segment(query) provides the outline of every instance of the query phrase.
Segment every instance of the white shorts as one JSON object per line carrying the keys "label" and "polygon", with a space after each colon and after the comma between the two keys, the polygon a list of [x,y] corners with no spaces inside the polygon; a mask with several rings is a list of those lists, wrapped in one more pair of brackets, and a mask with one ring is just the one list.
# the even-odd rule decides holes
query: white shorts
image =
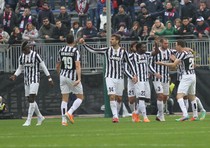
{"label": "white shorts", "polygon": [[62,76],[60,76],[60,84],[61,94],[67,94],[72,92],[74,94],[83,94],[83,89],[81,81],[78,85],[74,86],[75,81],[73,81],[70,79],[66,77]]}
{"label": "white shorts", "polygon": [[153,81],[154,87],[157,94],[162,93],[165,95],[169,95],[169,83],[164,83],[157,81]]}
{"label": "white shorts", "polygon": [[191,95],[195,95],[196,91],[196,75],[194,74],[190,74],[192,75],[183,75],[178,87],[177,93],[184,93],[186,95],[190,94]]}
{"label": "white shorts", "polygon": [[31,94],[36,94],[37,95],[39,87],[39,83],[31,83],[33,84],[25,85],[25,96],[29,96]]}
{"label": "white shorts", "polygon": [[139,97],[142,98],[151,98],[151,94],[150,85],[148,81],[146,82],[142,82],[138,81],[135,85],[135,87],[136,97],[139,98]]}
{"label": "white shorts", "polygon": [[128,81],[127,86],[127,91],[128,97],[134,97],[135,95],[135,85],[132,80],[133,79],[128,78],[127,81],[128,79],[127,83]]}
{"label": "white shorts", "polygon": [[110,95],[114,94],[120,96],[124,95],[123,94],[124,84],[124,79],[120,79],[106,78],[106,82],[107,90],[108,95]]}

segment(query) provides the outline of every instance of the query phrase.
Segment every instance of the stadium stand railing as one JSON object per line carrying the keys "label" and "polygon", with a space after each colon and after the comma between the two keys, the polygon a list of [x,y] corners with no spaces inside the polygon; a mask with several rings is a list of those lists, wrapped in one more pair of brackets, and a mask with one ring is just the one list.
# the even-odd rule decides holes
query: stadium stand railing
{"label": "stadium stand railing", "polygon": [[[0,71],[7,72],[13,72],[17,69],[18,65],[18,57],[20,56],[21,52],[20,45],[11,45],[13,46],[5,45],[0,45]],[[210,62],[210,39],[208,38],[199,39],[195,38],[187,38],[189,39],[185,39],[188,47],[192,48],[195,52],[196,61],[196,65],[203,66],[209,66]],[[85,74],[91,74],[100,73],[103,71],[103,67],[104,63],[103,55],[90,53],[90,52],[84,49],[79,45],[78,47],[80,51],[81,55],[81,61],[82,73]],[[57,56],[59,49],[66,45],[64,44],[66,43],[46,43],[40,42],[35,44],[33,48],[39,53],[45,62],[49,70],[55,70],[56,60],[57,62]],[[90,39],[86,42],[95,48],[100,48],[108,46],[105,40],[106,39],[101,39],[95,38],[94,39]],[[126,49],[129,49],[130,47],[131,42],[135,40],[131,39],[127,38],[122,40],[120,45]],[[154,41],[149,38],[146,41],[148,45],[148,50],[151,51],[153,47],[153,43]],[[173,49],[175,46],[175,40],[170,40],[169,43],[169,47]]]}

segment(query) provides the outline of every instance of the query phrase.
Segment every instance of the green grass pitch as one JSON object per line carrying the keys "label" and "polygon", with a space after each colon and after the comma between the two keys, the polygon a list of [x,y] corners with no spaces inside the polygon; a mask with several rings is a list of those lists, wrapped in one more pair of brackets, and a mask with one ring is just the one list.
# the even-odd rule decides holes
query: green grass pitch
{"label": "green grass pitch", "polygon": [[120,118],[120,123],[113,124],[110,118],[87,118],[75,117],[75,124],[70,124],[67,127],[61,126],[61,119],[46,119],[42,126],[36,127],[36,119],[33,119],[31,127],[21,127],[25,120],[0,120],[0,148],[65,148],[69,147],[76,148],[206,148],[210,147],[210,115],[208,115],[204,121],[194,121],[176,122],[175,119],[181,116],[166,116],[166,122],[158,122],[154,120],[156,116],[149,116],[151,123],[134,123],[131,121],[131,117],[125,118]]}

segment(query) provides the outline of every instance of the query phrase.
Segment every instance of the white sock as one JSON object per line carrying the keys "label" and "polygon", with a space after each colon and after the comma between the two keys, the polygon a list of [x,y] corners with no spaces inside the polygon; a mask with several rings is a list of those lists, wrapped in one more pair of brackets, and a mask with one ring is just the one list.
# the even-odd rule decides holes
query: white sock
{"label": "white sock", "polygon": [[184,99],[184,103],[186,107],[187,112],[189,108],[189,103],[188,99]]}
{"label": "white sock", "polygon": [[192,101],[191,102],[193,114],[193,117],[198,117],[198,115],[197,104],[196,99]]}
{"label": "white sock", "polygon": [[42,117],[42,114],[41,114],[37,104],[36,101],[34,101],[35,105],[35,113],[37,116],[38,117]]}
{"label": "white sock", "polygon": [[130,103],[129,101],[129,107],[132,113],[135,109],[135,103],[131,104]]}
{"label": "white sock", "polygon": [[69,104],[65,101],[62,101],[61,104],[61,111],[62,119],[62,123],[66,118],[65,119],[65,114],[67,111],[67,104]]}
{"label": "white sock", "polygon": [[142,114],[143,118],[147,118],[146,112],[146,108],[145,101],[143,100],[139,100],[139,108]]}
{"label": "white sock", "polygon": [[128,115],[129,114],[127,109],[124,103],[122,103],[123,111],[122,115],[123,114],[124,115]]}
{"label": "white sock", "polygon": [[200,111],[206,111],[203,106],[199,98],[198,97],[194,98],[196,99],[197,104]]}
{"label": "white sock", "polygon": [[181,98],[177,100],[182,111],[184,117],[188,116],[187,110],[185,105],[184,100],[185,99]]}
{"label": "white sock", "polygon": [[116,101],[117,107],[117,113],[119,114],[121,107],[122,103],[120,101],[120,103]]}
{"label": "white sock", "polygon": [[164,114],[163,115],[163,110],[164,106],[163,101],[156,100],[158,101],[157,102],[158,114],[159,116],[163,116]]}
{"label": "white sock", "polygon": [[29,103],[28,115],[27,120],[30,121],[31,121],[33,115],[35,110],[35,105],[36,107],[35,102],[31,103]]}
{"label": "white sock", "polygon": [[114,118],[118,118],[117,107],[117,102],[115,101],[110,101],[110,107]]}
{"label": "white sock", "polygon": [[77,98],[73,103],[73,104],[69,110],[68,112],[71,116],[75,110],[81,105],[82,101],[82,99]]}

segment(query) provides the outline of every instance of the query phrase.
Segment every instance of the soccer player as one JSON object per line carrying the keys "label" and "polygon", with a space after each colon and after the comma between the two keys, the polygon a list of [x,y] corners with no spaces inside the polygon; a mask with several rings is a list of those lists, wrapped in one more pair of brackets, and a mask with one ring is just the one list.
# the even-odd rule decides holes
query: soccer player
{"label": "soccer player", "polygon": [[[73,124],[74,122],[73,113],[81,104],[83,100],[83,87],[81,81],[81,71],[80,58],[80,54],[78,50],[75,46],[74,37],[73,35],[67,35],[66,38],[67,45],[59,50],[58,59],[56,66],[57,73],[60,75],[60,86],[62,97],[61,108],[62,120],[62,124],[64,126],[68,126],[67,119]],[[71,92],[75,94],[77,98],[74,102],[73,104],[67,112],[67,105],[70,91]]]}
{"label": "soccer player", "polygon": [[184,96],[188,95],[189,100],[191,100],[192,108],[193,112],[193,116],[190,121],[194,121],[199,120],[198,115],[197,109],[197,105],[195,93],[196,83],[196,77],[194,67],[194,56],[192,52],[190,51],[186,51],[185,48],[185,41],[181,40],[178,40],[176,43],[176,49],[178,53],[177,55],[176,53],[176,58],[174,62],[172,63],[156,62],[156,64],[158,64],[166,66],[175,67],[179,65],[181,62],[182,67],[181,68],[182,74],[182,78],[178,87],[177,96],[177,100],[182,111],[183,115],[181,118],[175,120],[178,121],[184,121],[189,119],[189,116],[185,105],[183,100]]}
{"label": "soccer player", "polygon": [[41,58],[39,54],[31,49],[32,47],[28,41],[24,41],[21,46],[22,51],[22,55],[20,55],[19,60],[19,66],[14,74],[9,78],[12,80],[16,80],[16,77],[20,75],[22,71],[23,68],[24,70],[24,77],[25,91],[25,95],[28,99],[29,104],[28,115],[26,122],[22,125],[25,126],[30,126],[31,124],[32,117],[34,113],[35,112],[38,118],[37,126],[41,125],[45,118],[44,118],[40,112],[37,104],[35,100],[36,94],[37,96],[39,86],[40,78],[40,71],[39,67],[41,67],[45,74],[48,78],[50,85],[53,85],[53,81],[48,70],[47,69],[44,62]]}
{"label": "soccer player", "polygon": [[170,61],[170,57],[173,53],[173,51],[169,49],[168,48],[168,40],[164,38],[161,38],[160,41],[161,46],[159,48],[159,53],[154,56],[153,55],[150,59],[149,68],[152,74],[153,74],[152,77],[155,90],[157,94],[157,104],[158,112],[156,118],[157,121],[165,121],[164,114],[164,102],[166,102],[169,94],[169,69],[168,67],[164,65],[160,65],[156,64],[157,61],[161,61],[167,63]]}
{"label": "soccer player", "polygon": [[114,123],[118,123],[119,119],[117,109],[121,107],[122,98],[124,85],[123,72],[123,70],[125,62],[127,62],[130,69],[131,69],[132,73],[133,74],[129,74],[129,76],[133,81],[135,84],[137,81],[137,79],[135,70],[130,60],[127,52],[124,48],[120,47],[120,36],[115,34],[114,33],[111,37],[110,44],[111,42],[111,47],[108,47],[99,49],[95,49],[91,47],[85,43],[83,38],[80,39],[79,42],[82,43],[84,48],[93,53],[105,54],[106,65],[106,69],[105,74],[107,90],[109,96],[110,102],[110,106],[113,116],[112,122]]}

